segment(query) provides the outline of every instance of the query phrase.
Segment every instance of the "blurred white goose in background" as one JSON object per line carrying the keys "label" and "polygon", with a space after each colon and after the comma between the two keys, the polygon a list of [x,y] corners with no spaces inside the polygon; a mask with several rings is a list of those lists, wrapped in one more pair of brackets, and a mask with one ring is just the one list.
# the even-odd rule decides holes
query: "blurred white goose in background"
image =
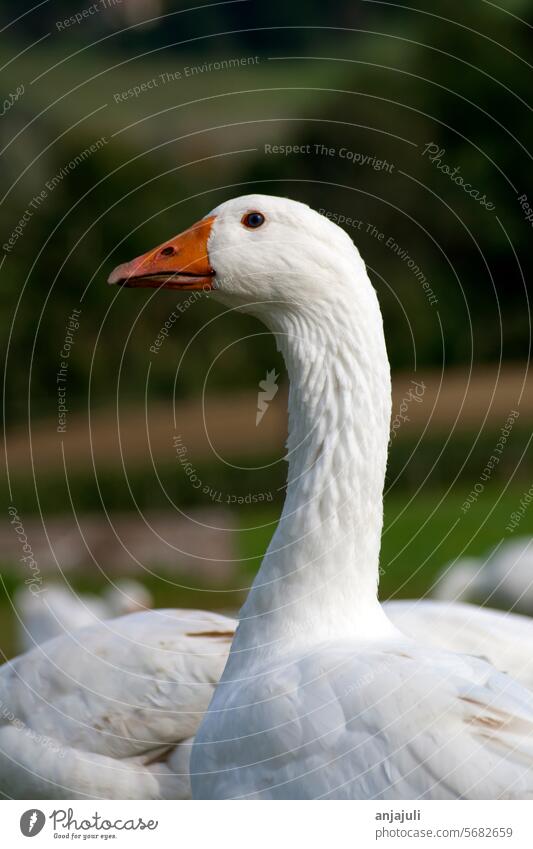
{"label": "blurred white goose in background", "polygon": [[482,565],[478,559],[473,557],[467,557],[449,563],[442,569],[431,590],[431,596],[435,599],[440,601],[461,602],[467,602],[471,599],[470,586],[474,578],[480,569]]}
{"label": "blurred white goose in background", "polygon": [[150,592],[139,581],[123,578],[105,588],[101,596],[86,594],[77,594],[73,588],[63,585],[50,583],[45,585],[39,593],[35,595],[27,586],[21,586],[15,594],[14,605],[17,617],[17,643],[19,651],[23,652],[56,636],[108,619],[150,608],[153,602]]}
{"label": "blurred white goose in background", "polygon": [[390,375],[378,302],[359,254],[345,232],[304,205],[281,198],[253,195],[223,203],[195,227],[113,272],[110,284],[210,290],[226,304],[258,315],[274,333],[290,377],[287,495],[281,518],[241,614],[224,673],[195,739],[191,759],[191,787],[196,798],[374,798],[378,799],[533,798],[533,693],[482,659],[440,650],[404,636],[392,623],[377,600],[378,566],[383,510],[382,501],[391,413]]}
{"label": "blurred white goose in background", "polygon": [[505,540],[485,557],[475,558],[464,558],[448,565],[443,569],[432,590],[433,597],[440,600],[473,602],[533,616],[533,537],[520,537],[515,539]]}

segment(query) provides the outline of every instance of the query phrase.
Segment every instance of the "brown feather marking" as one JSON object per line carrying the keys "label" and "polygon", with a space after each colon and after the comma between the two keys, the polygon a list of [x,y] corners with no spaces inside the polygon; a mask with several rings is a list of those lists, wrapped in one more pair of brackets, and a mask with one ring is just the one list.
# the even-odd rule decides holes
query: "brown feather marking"
{"label": "brown feather marking", "polygon": [[144,766],[149,766],[156,763],[165,763],[170,755],[175,749],[175,745],[171,745],[158,752],[150,758],[144,762]]}
{"label": "brown feather marking", "polygon": [[502,729],[506,726],[506,722],[497,718],[484,715],[479,715],[477,716],[473,716],[466,720],[468,724],[474,725],[478,725],[489,728],[494,729]]}
{"label": "brown feather marking", "polygon": [[[474,715],[466,719],[467,723],[473,725],[479,725],[486,728],[495,729],[502,729],[509,724],[510,718],[503,712],[493,707],[489,706],[478,700],[467,696],[459,696],[460,700],[483,709],[483,714]],[[487,715],[487,709],[494,715]]]}
{"label": "brown feather marking", "polygon": [[184,636],[195,637],[199,637],[228,638],[233,639],[235,631],[203,631],[201,632],[187,632]]}

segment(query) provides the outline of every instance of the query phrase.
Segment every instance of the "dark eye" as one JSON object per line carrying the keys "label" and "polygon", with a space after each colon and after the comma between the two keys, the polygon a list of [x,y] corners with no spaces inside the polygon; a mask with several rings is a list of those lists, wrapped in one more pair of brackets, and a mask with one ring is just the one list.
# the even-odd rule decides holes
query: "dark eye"
{"label": "dark eye", "polygon": [[260,227],[265,221],[265,216],[261,213],[257,211],[253,211],[244,215],[242,219],[242,224],[247,227],[252,229]]}
{"label": "dark eye", "polygon": [[161,256],[168,256],[172,255],[176,252],[175,251],[174,247],[170,246],[167,246],[160,251]]}

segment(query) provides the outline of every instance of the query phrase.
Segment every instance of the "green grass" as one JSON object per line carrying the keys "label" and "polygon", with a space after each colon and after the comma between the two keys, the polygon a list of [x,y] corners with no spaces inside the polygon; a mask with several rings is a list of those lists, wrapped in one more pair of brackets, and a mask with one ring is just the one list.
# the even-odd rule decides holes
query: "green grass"
{"label": "green grass", "polygon": [[386,501],[384,530],[381,559],[381,594],[383,598],[396,597],[403,598],[423,596],[429,591],[438,573],[446,563],[458,557],[484,555],[494,546],[510,536],[533,535],[533,511],[525,514],[517,530],[512,535],[506,529],[511,515],[517,508],[526,487],[521,486],[502,492],[503,486],[485,490],[467,512],[463,513],[461,508],[470,491],[454,491],[448,496],[423,494],[410,503],[407,496],[391,496]]}

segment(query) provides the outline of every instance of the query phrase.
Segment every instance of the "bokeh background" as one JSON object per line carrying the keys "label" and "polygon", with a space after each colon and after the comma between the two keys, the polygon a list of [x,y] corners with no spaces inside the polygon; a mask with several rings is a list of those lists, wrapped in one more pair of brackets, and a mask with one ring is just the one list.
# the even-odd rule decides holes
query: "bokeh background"
{"label": "bokeh background", "polygon": [[[381,597],[425,597],[443,567],[470,555],[484,560],[505,540],[533,533],[531,442],[533,415],[528,257],[533,224],[530,143],[532,5],[529,0],[389,3],[372,0],[173,3],[162,0],[46,0],[37,4],[3,0],[0,12],[2,226],[0,260],[4,369],[5,473],[2,479],[0,653],[11,657],[17,647],[17,593],[60,585],[70,592],[101,594],[123,576],[135,577],[150,591],[155,605],[237,609],[275,527],[284,496],[287,380],[275,343],[254,318],[228,313],[211,300],[163,292],[111,290],[105,280],[113,267],[174,235],[228,197],[255,191],[294,197],[342,220],[365,260],[380,299],[393,374],[394,404],[382,555]],[[258,423],[258,395],[265,380],[272,400]]]}

